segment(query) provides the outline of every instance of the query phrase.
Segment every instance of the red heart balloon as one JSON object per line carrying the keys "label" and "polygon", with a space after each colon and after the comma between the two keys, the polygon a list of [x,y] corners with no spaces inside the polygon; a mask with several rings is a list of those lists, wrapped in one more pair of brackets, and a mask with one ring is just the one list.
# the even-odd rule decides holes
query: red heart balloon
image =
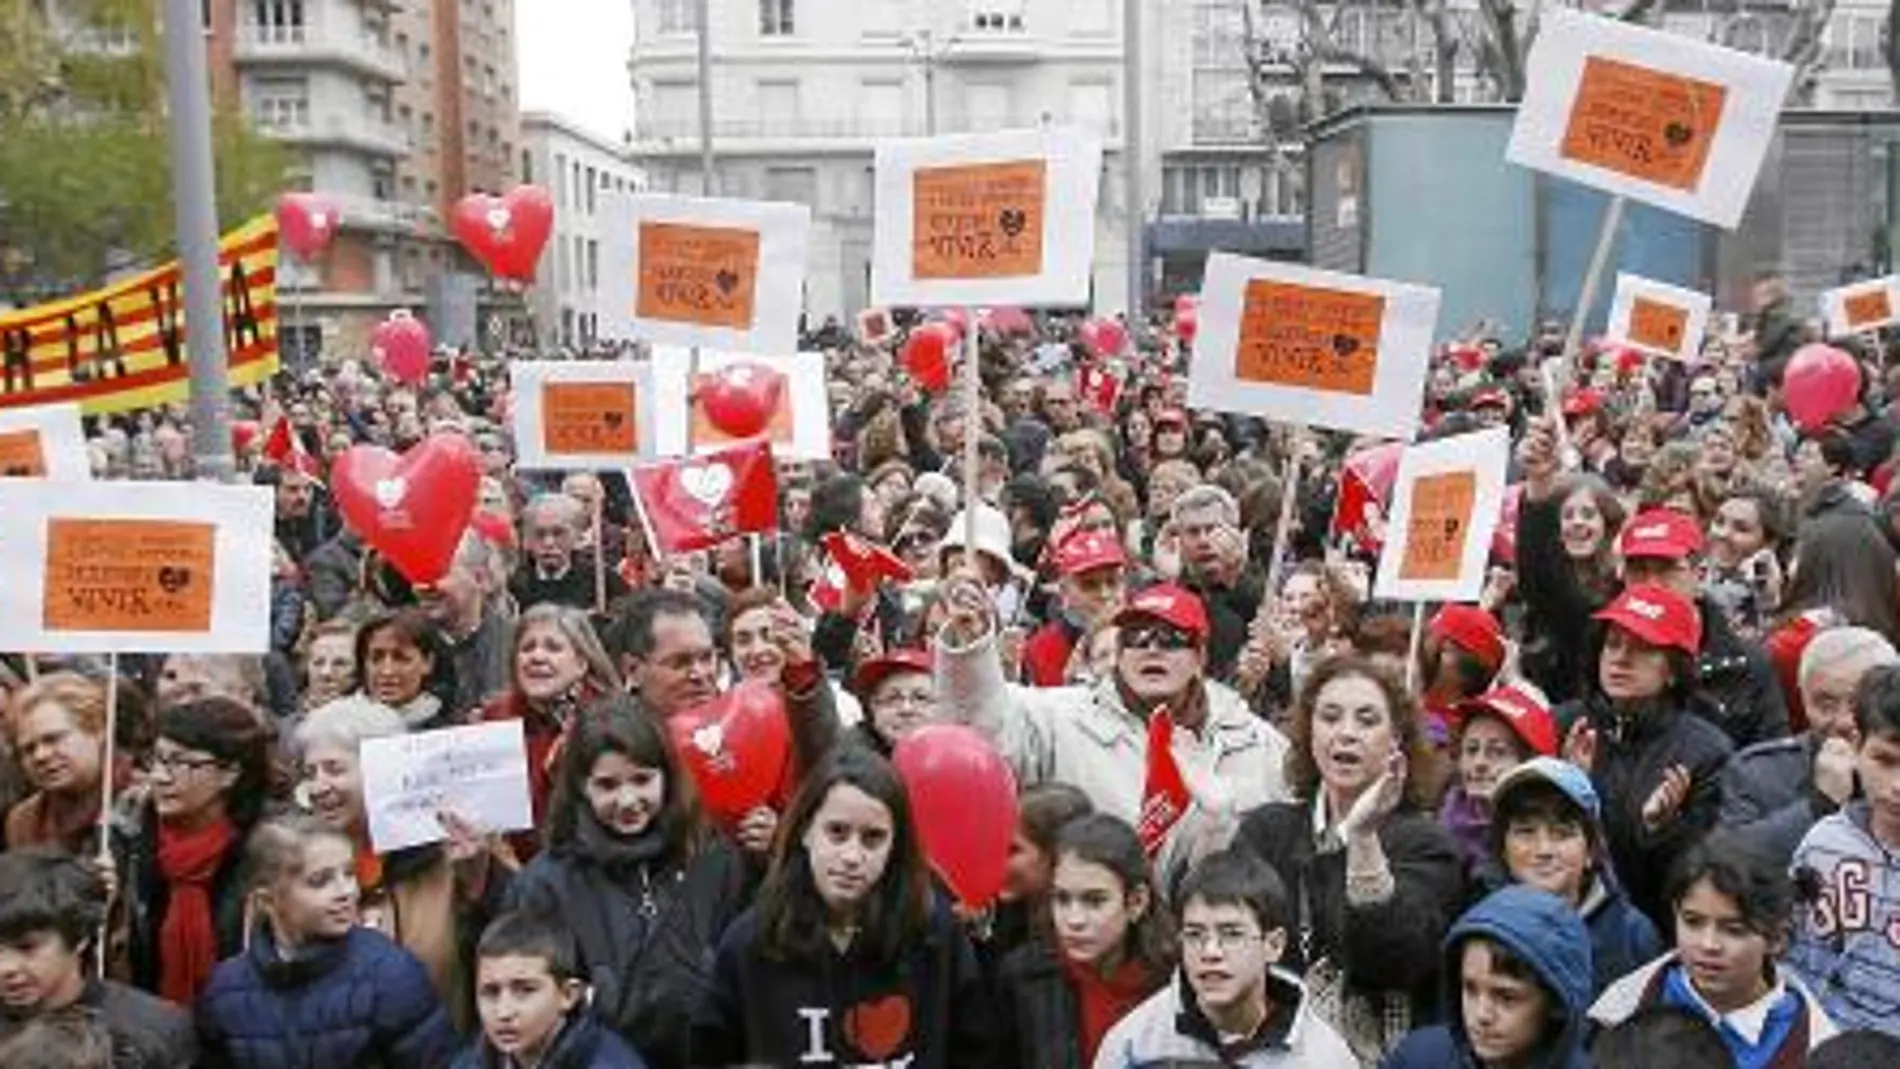
{"label": "red heart balloon", "polygon": [[403,384],[414,385],[425,379],[429,371],[432,341],[427,325],[404,310],[397,310],[375,328],[371,337],[372,355],[387,374]]}
{"label": "red heart balloon", "polygon": [[1084,322],[1078,331],[1078,335],[1090,352],[1100,360],[1120,355],[1127,343],[1128,337],[1125,327],[1118,321],[1108,318],[1098,318]]}
{"label": "red heart balloon", "polygon": [[933,868],[966,907],[981,908],[991,903],[1004,887],[1011,842],[1019,815],[1015,776],[993,745],[977,731],[963,725],[933,724],[919,728],[897,745],[893,764],[906,787],[921,844]]}
{"label": "red heart balloon", "polygon": [[765,431],[778,408],[785,385],[785,376],[780,372],[758,363],[745,362],[725,365],[716,371],[699,377],[698,402],[710,422],[720,430],[736,438],[749,438]]}
{"label": "red heart balloon", "polygon": [[792,751],[783,697],[776,685],[748,680],[715,699],[679,713],[667,722],[676,752],[692,776],[706,810],[726,827],[736,827],[747,814],[771,800]]}
{"label": "red heart balloon", "polygon": [[920,387],[931,393],[940,393],[948,389],[950,382],[949,354],[958,339],[958,332],[949,324],[939,322],[926,324],[914,330],[905,341],[901,354],[903,366]]}
{"label": "red heart balloon", "polygon": [[339,508],[348,524],[413,584],[429,584],[441,579],[448,571],[475,508],[481,478],[478,454],[466,436],[445,432],[430,437],[399,456],[379,446],[354,446],[337,459],[331,470],[331,488]]}
{"label": "red heart balloon", "polygon": [[455,205],[452,222],[457,239],[497,277],[523,282],[533,282],[537,263],[552,230],[554,207],[550,194],[540,186],[519,186],[501,198],[479,193],[465,196]]}
{"label": "red heart balloon", "polygon": [[310,262],[331,243],[340,222],[340,209],[333,199],[318,193],[291,192],[280,195],[275,211],[281,241],[298,259]]}
{"label": "red heart balloon", "polygon": [[1176,313],[1175,324],[1175,329],[1178,336],[1183,342],[1192,343],[1198,332],[1198,308],[1192,306],[1187,309]]}
{"label": "red heart balloon", "polygon": [[1853,357],[1844,351],[1821,343],[1812,343],[1797,350],[1789,362],[1782,379],[1786,408],[1802,431],[1816,432],[1859,400],[1860,370]]}

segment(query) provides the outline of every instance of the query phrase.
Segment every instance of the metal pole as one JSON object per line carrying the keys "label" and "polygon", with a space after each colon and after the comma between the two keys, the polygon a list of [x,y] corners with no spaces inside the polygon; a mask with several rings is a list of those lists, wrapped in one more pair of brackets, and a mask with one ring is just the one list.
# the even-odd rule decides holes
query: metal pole
{"label": "metal pole", "polygon": [[711,83],[710,10],[711,0],[696,0],[698,101],[700,144],[701,191],[704,196],[713,196],[713,101]]}
{"label": "metal pole", "polygon": [[229,482],[236,474],[228,423],[228,359],[224,331],[207,62],[200,7],[196,0],[166,0],[164,30],[175,220],[185,294],[193,449],[199,477]]}
{"label": "metal pole", "polygon": [[1147,276],[1143,223],[1145,216],[1145,195],[1143,186],[1142,57],[1142,17],[1144,0],[1123,0],[1124,67],[1123,72],[1124,106],[1124,146],[1129,284],[1127,300],[1127,321],[1131,334],[1139,335],[1144,314]]}

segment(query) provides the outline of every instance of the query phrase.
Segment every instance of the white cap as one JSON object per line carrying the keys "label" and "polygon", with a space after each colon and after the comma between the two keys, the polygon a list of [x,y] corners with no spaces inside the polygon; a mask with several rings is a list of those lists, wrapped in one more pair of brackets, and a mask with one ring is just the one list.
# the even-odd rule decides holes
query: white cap
{"label": "white cap", "polygon": [[[979,503],[976,507],[976,552],[994,558],[1013,574],[1022,571],[1012,557],[1010,522],[999,509]],[[947,532],[937,550],[939,557],[947,550],[965,548],[966,514],[960,511],[953,519]]]}

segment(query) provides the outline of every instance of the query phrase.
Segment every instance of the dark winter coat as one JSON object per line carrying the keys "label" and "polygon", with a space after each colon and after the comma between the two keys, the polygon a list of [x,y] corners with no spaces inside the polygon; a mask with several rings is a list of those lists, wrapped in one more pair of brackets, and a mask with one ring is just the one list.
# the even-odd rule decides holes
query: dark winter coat
{"label": "dark winter coat", "polygon": [[1300,973],[1322,957],[1342,968],[1348,987],[1367,994],[1386,993],[1409,997],[1415,1021],[1433,1020],[1437,1011],[1437,970],[1440,942],[1463,901],[1464,863],[1446,830],[1431,816],[1405,807],[1389,816],[1377,833],[1395,882],[1395,892],[1383,902],[1362,906],[1349,904],[1346,893],[1346,852],[1343,848],[1321,853],[1316,851],[1312,802],[1273,803],[1247,813],[1235,839],[1273,867],[1284,883],[1295,911],[1296,924],[1282,965]]}
{"label": "dark winter coat", "polygon": [[1706,596],[1697,601],[1703,627],[1703,639],[1697,661],[1698,691],[1707,700],[1696,710],[1727,734],[1735,749],[1788,736],[1790,728],[1787,704],[1771,663],[1762,647],[1735,634],[1726,614]]}
{"label": "dark winter coat", "polygon": [[[576,1013],[570,1017],[538,1063],[535,1069],[647,1069],[647,1062],[617,1034],[585,1013]],[[514,1063],[495,1049],[482,1037],[453,1062],[453,1069],[513,1069]]]}
{"label": "dark winter coat", "polygon": [[1768,854],[1783,863],[1791,859],[1804,836],[1820,820],[1838,810],[1839,805],[1814,787],[1813,768],[1817,744],[1812,734],[1754,744],[1733,755],[1724,770],[1721,785],[1721,824],[1750,838]]}
{"label": "dark winter coat", "polygon": [[[112,1069],[187,1069],[197,1063],[197,1045],[189,1013],[142,990],[114,982],[88,981],[77,1003],[60,1012],[86,1012],[99,1022],[110,1036]],[[14,1032],[29,1023],[32,1018],[16,1018],[0,1009],[0,1042],[11,1038]]]}
{"label": "dark winter coat", "polygon": [[257,931],[247,952],[219,964],[197,1007],[198,1033],[203,1052],[199,1064],[207,1069],[441,1069],[450,1063],[458,1041],[426,971],[415,957],[379,933],[359,926],[340,940],[307,948],[306,955],[288,961],[280,957],[268,931]]}
{"label": "dark winter coat", "polygon": [[1591,636],[1592,616],[1606,601],[1579,582],[1561,541],[1561,497],[1554,495],[1545,501],[1524,500],[1520,507],[1516,554],[1517,588],[1525,606],[1523,668],[1554,704],[1581,696],[1594,672]]}
{"label": "dark winter coat", "polygon": [[[1012,1069],[1090,1069],[1081,1060],[1081,1021],[1076,990],[1056,950],[1040,939],[1030,939],[1001,959],[997,979],[998,1036],[1008,1041],[1008,1051],[1000,1051],[998,1065]],[[1168,975],[1152,977],[1150,993],[1168,985]]]}
{"label": "dark winter coat", "polygon": [[715,949],[723,932],[744,906],[748,889],[744,863],[731,848],[715,844],[683,866],[673,859],[656,859],[652,864],[610,868],[579,850],[558,846],[540,855],[516,877],[510,889],[514,905],[562,917],[577,936],[583,974],[592,985],[592,1011],[659,1067],[685,1065],[690,1016],[711,989]]}
{"label": "dark winter coat", "polygon": [[[1589,941],[1575,912],[1562,900],[1546,892],[1516,884],[1485,899],[1458,920],[1447,936],[1444,960],[1447,977],[1459,976],[1464,943],[1475,936],[1500,945],[1533,969],[1541,986],[1554,998],[1561,1023],[1546,1029],[1544,1045],[1526,1069],[1587,1069],[1592,1064],[1583,1049],[1593,991]],[[1458,983],[1448,981],[1443,1024],[1411,1033],[1381,1064],[1381,1069],[1482,1069],[1470,1045],[1462,1014],[1462,992]]]}
{"label": "dark winter coat", "polygon": [[793,1066],[803,1064],[900,1064],[912,1069],[959,1069],[990,1066],[995,1044],[994,1012],[970,946],[947,908],[939,904],[932,908],[928,933],[898,962],[875,961],[861,952],[833,953],[828,945],[821,960],[775,960],[765,954],[756,909],[738,918],[719,945],[713,990],[693,1018],[690,1065],[698,1069],[744,1065]]}
{"label": "dark winter coat", "polygon": [[[1715,826],[1720,816],[1720,776],[1733,751],[1728,737],[1705,716],[1697,714],[1698,697],[1685,702],[1664,696],[1639,711],[1615,709],[1601,693],[1559,710],[1559,720],[1567,726],[1587,715],[1598,738],[1592,781],[1602,805],[1602,824],[1613,863],[1632,902],[1664,931],[1673,927],[1663,897],[1663,881],[1673,860]],[[1675,817],[1654,831],[1644,828],[1642,806],[1662,783],[1665,770],[1679,763],[1691,773],[1691,791]]]}
{"label": "dark winter coat", "polygon": [[[112,849],[123,892],[118,899],[123,918],[124,951],[133,985],[146,991],[157,990],[160,965],[158,954],[159,932],[169,904],[170,886],[160,872],[157,859],[158,823],[156,811],[149,803],[138,810],[136,822],[114,823],[111,837]],[[244,945],[246,890],[243,877],[243,835],[240,831],[211,881],[212,917],[220,960],[240,954]]]}

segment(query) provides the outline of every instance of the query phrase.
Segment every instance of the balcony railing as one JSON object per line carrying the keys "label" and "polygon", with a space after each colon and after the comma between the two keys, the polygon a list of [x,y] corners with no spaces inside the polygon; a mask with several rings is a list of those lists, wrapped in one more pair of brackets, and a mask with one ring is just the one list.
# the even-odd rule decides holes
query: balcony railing
{"label": "balcony railing", "polygon": [[410,142],[407,134],[395,124],[356,113],[335,112],[304,121],[290,121],[262,119],[258,122],[259,131],[289,143],[316,146],[340,146],[378,155],[397,157],[406,155],[410,149]]}
{"label": "balcony railing", "polygon": [[234,59],[240,63],[326,63],[346,66],[370,76],[393,82],[404,81],[407,76],[406,62],[395,49],[367,34],[318,24],[313,26],[272,26],[251,24],[240,27],[235,44]]}

